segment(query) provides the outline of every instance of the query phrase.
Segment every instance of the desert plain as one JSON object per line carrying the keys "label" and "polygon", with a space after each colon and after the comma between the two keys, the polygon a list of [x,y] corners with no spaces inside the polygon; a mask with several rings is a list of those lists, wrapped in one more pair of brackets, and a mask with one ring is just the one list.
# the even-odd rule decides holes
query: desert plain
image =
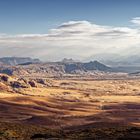
{"label": "desert plain", "polygon": [[37,126],[43,126],[43,128],[57,130],[74,131],[92,128],[99,129],[111,128],[128,127],[133,127],[140,128],[140,79],[104,79],[99,79],[71,78],[48,78],[47,81],[52,85],[46,87],[42,86],[23,88],[19,88],[18,90],[11,92],[2,90],[0,93],[0,121],[3,125],[3,123],[14,124],[26,126],[26,125]]}

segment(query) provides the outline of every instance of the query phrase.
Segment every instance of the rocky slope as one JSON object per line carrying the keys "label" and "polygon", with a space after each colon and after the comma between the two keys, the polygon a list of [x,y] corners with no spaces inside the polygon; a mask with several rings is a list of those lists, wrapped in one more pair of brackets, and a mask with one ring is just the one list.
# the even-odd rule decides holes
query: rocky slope
{"label": "rocky slope", "polygon": [[38,79],[40,78],[35,79],[19,78],[9,76],[5,74],[0,74],[0,91],[5,92],[19,92],[19,89],[29,88],[31,87],[35,88],[40,87],[48,87],[48,86],[50,87],[52,85],[51,82],[45,79]]}
{"label": "rocky slope", "polygon": [[48,129],[44,127],[37,126],[31,125],[30,126],[19,124],[1,123],[0,124],[0,139],[3,140],[78,140],[76,139],[81,140],[139,140],[140,134],[140,128],[130,127],[104,128],[88,128],[81,130],[72,131],[72,130],[67,131],[63,130],[56,130]]}
{"label": "rocky slope", "polygon": [[41,63],[32,63],[28,62],[23,64],[24,63],[14,66],[10,66],[13,65],[14,65],[20,62],[20,60],[19,60],[14,63],[14,61],[10,60],[10,62],[8,61],[5,63],[6,62],[2,62],[6,64],[11,64],[9,65],[0,65],[0,73],[4,73],[10,75],[30,75],[30,74],[34,75],[55,76],[60,76],[68,74],[77,74],[81,75],[85,74],[88,75],[92,74],[96,71],[103,72],[112,72],[113,70],[113,69],[97,61],[93,61],[84,63],[83,62],[65,61],[59,62]]}
{"label": "rocky slope", "polygon": [[109,67],[97,61],[89,61],[91,62],[83,63],[78,62],[80,63],[66,63],[64,64],[65,68],[65,72],[68,73],[74,73],[78,71],[85,71],[83,72],[92,71],[96,71],[94,70],[101,71],[111,71],[113,70]]}

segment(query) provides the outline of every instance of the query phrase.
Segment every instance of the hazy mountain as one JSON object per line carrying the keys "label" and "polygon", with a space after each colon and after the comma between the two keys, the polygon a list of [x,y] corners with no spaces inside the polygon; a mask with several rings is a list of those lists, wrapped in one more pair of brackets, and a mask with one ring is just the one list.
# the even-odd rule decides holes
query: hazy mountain
{"label": "hazy mountain", "polygon": [[[43,63],[38,59],[33,59],[29,57],[8,57],[0,58],[0,71],[1,73],[5,73],[11,75],[15,73],[28,73],[34,71],[36,72],[34,73],[41,73],[45,74],[46,73],[49,75],[55,75],[67,73],[78,73],[80,74],[88,72],[92,73],[94,71],[113,72],[121,72],[130,73],[140,71],[140,57],[138,56],[124,57],[114,54],[102,54],[94,56],[94,59],[92,59],[92,57],[89,58],[93,60],[95,60],[97,59],[101,61],[80,62],[70,59],[64,58],[62,61],[58,62],[51,62]],[[10,67],[12,66],[17,66],[15,67]]]}
{"label": "hazy mountain", "polygon": [[84,72],[91,71],[96,71],[94,70],[103,71],[109,71],[113,70],[109,67],[97,61],[92,61],[85,63],[79,62],[77,63],[65,64],[65,72],[68,73],[72,73],[76,71],[86,71]]}
{"label": "hazy mountain", "polygon": [[[64,59],[63,61],[59,62],[55,62],[37,63],[34,62],[41,62],[37,59],[27,58],[7,57],[9,58],[1,58],[0,61],[2,61],[2,63],[8,64],[10,65],[4,65],[0,67],[0,73],[5,73],[9,75],[13,75],[27,74],[32,73],[41,74],[45,75],[45,74],[53,76],[57,75],[70,74],[74,73],[76,74],[80,74],[84,72],[84,73],[89,72],[99,71],[110,72],[113,70],[112,68],[105,65],[97,61],[92,61],[84,63],[85,62],[77,62],[72,59]],[[21,65],[16,65],[19,64]],[[14,68],[13,66],[14,64]]]}
{"label": "hazy mountain", "polygon": [[66,58],[65,58],[60,62],[65,63],[72,63],[77,62],[71,58],[70,59]]}
{"label": "hazy mountain", "polygon": [[113,53],[104,53],[106,54],[100,53],[102,54],[97,54],[93,56],[91,56],[85,60],[89,61],[95,59],[93,60],[97,60],[107,65],[114,67],[127,66],[131,67],[132,66],[140,66],[140,56],[137,54],[125,55],[121,55]]}
{"label": "hazy mountain", "polygon": [[38,59],[33,59],[29,57],[2,57],[4,58],[0,58],[0,63],[1,63],[14,66],[15,65],[27,63],[38,63],[41,61]]}

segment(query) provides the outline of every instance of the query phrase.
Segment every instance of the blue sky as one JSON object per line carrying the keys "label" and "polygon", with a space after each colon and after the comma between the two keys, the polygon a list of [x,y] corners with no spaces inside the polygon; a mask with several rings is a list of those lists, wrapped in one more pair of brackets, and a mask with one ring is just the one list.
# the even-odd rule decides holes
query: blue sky
{"label": "blue sky", "polygon": [[138,17],[140,14],[140,0],[0,0],[0,32],[3,33],[14,34],[21,33],[19,34],[26,33],[47,33],[48,29],[53,28],[64,22],[70,21],[73,20],[86,20],[91,22],[95,22],[96,24],[105,25],[120,26],[124,26],[128,25],[129,27],[129,20],[134,17]]}
{"label": "blue sky", "polygon": [[124,57],[135,55],[139,56],[140,52],[140,0],[0,0],[0,56],[23,56],[39,58],[43,60],[60,60],[64,58],[64,57],[85,60],[94,56],[100,56],[104,58],[110,56],[116,56],[118,55]]}

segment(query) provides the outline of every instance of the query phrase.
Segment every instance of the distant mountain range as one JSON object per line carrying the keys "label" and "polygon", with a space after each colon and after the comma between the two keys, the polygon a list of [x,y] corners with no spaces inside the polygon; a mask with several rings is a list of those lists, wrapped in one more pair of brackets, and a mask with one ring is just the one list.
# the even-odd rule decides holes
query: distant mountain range
{"label": "distant mountain range", "polygon": [[103,63],[112,67],[120,67],[125,66],[129,67],[127,66],[131,67],[134,66],[132,67],[136,66],[134,67],[140,67],[140,55],[138,54],[125,55],[121,55],[113,53],[99,53],[101,54],[97,54],[89,57],[85,60],[88,61],[93,60],[97,60]]}
{"label": "distant mountain range", "polygon": [[[24,73],[30,73],[34,72],[35,73],[43,73],[45,76],[45,73],[47,73],[51,75],[56,75],[61,74],[59,75],[66,74],[91,74],[95,72],[95,71],[108,72],[119,72],[132,73],[139,72],[140,70],[140,64],[140,59],[133,57],[128,59],[132,59],[128,62],[130,63],[123,62],[123,59],[121,62],[117,59],[110,58],[110,61],[106,59],[104,59],[104,60],[96,56],[100,61],[94,61],[84,62],[76,61],[72,59],[69,59],[65,58],[61,61],[57,62],[43,62],[38,59],[33,59],[29,57],[6,57],[0,58],[0,73],[5,73],[11,75],[15,73],[19,74]],[[118,58],[118,56],[114,56],[114,58]],[[97,59],[93,59],[91,60],[95,60]],[[111,57],[113,56],[112,54]],[[133,61],[136,60],[138,61]],[[136,66],[134,65],[137,64]]]}
{"label": "distant mountain range", "polygon": [[3,64],[12,65],[12,66],[26,63],[37,63],[42,62],[38,59],[33,59],[29,57],[2,57],[4,58],[0,58],[0,64]]}
{"label": "distant mountain range", "polygon": [[50,75],[75,74],[91,73],[95,71],[111,72],[113,69],[97,61],[83,62],[79,62],[75,61],[72,59],[65,59],[59,62],[45,62],[47,63],[42,62],[38,59],[34,59],[27,57],[28,58],[16,57],[3,57],[5,58],[0,58],[0,64],[1,62],[0,69],[0,73],[5,73],[9,75],[16,74],[20,74],[37,73],[41,73]]}

